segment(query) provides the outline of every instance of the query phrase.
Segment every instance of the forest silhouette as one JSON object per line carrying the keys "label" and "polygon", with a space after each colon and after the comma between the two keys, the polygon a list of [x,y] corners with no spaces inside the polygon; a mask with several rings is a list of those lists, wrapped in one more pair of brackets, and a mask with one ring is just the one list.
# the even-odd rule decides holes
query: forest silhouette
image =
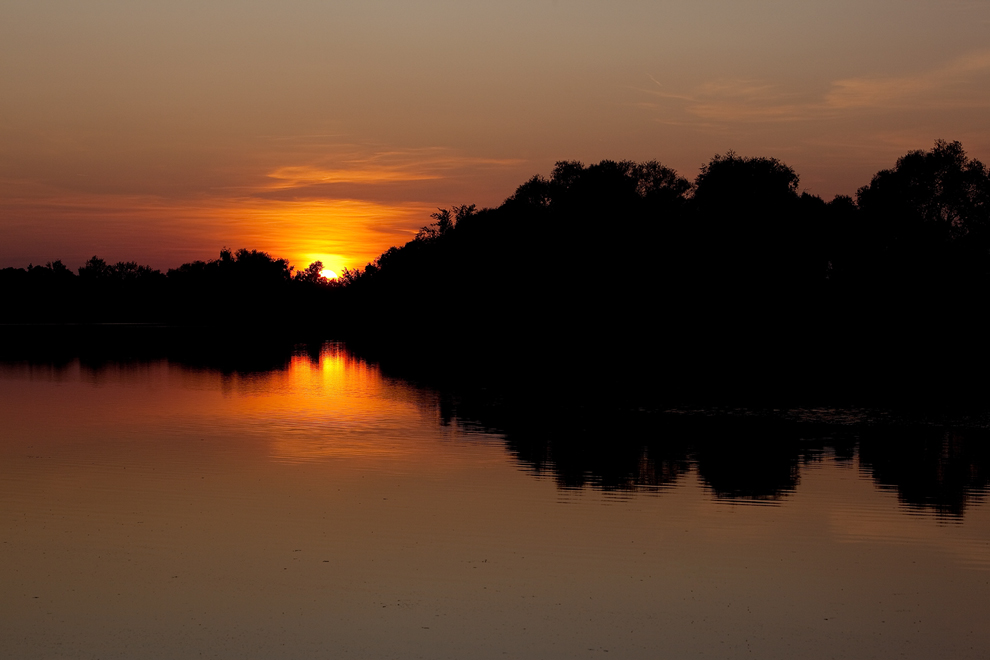
{"label": "forest silhouette", "polygon": [[321,263],[294,273],[287,261],[259,251],[223,249],[216,260],[190,262],[165,273],[131,262],[109,264],[95,256],[75,273],[59,262],[0,270],[0,323],[26,343],[65,342],[67,324],[143,324],[182,329],[184,338],[209,335],[221,344],[257,343],[259,337],[334,336],[398,371],[506,389],[523,398],[612,397],[631,404],[660,397],[832,397],[979,396],[987,393],[986,370],[990,365],[984,309],[990,293],[990,171],[955,142],[938,141],[930,151],[911,151],[850,196],[828,200],[800,191],[798,173],[775,158],[745,158],[730,152],[713,158],[692,182],[657,162],[559,162],[548,177],[534,176],[495,209],[466,205],[438,210],[413,240],[330,282],[320,277]]}

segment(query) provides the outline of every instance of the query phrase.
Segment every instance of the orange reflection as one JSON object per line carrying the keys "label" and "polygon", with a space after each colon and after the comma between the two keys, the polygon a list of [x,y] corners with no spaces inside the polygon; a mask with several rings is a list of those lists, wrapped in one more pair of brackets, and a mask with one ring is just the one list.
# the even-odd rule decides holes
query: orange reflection
{"label": "orange reflection", "polygon": [[[111,438],[155,438],[155,443],[141,444],[141,451],[170,453],[193,444],[197,453],[211,447],[225,456],[248,460],[299,462],[326,458],[389,459],[402,455],[404,462],[430,473],[479,459],[473,452],[457,451],[455,440],[461,433],[457,425],[440,426],[436,394],[384,377],[376,366],[354,357],[340,345],[327,343],[316,354],[294,354],[284,369],[255,373],[191,369],[165,361],[105,366],[91,370],[75,362],[61,370],[48,367],[7,367],[0,371],[10,386],[0,391],[0,410],[9,438],[31,438],[31,442],[58,442],[67,437],[78,438],[80,451],[86,446],[105,446]],[[59,390],[57,400],[37,394],[54,386]],[[483,462],[503,460],[500,452],[491,452]],[[52,415],[53,405],[61,412]]]}
{"label": "orange reflection", "polygon": [[221,376],[222,403],[201,410],[201,414],[217,417],[215,423],[251,434],[262,433],[273,457],[282,460],[305,460],[322,457],[375,457],[410,454],[420,451],[425,444],[436,444],[421,429],[433,426],[424,422],[437,416],[434,396],[383,377],[378,368],[354,357],[339,345],[328,343],[315,355],[294,355],[285,369],[257,374],[226,374]]}

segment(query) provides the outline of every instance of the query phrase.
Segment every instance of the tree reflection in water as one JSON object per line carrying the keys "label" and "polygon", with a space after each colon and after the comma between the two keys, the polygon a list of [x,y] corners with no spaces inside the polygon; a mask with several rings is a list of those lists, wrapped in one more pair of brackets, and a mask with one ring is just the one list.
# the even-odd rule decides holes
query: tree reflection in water
{"label": "tree reflection in water", "polygon": [[990,483],[990,434],[984,426],[953,427],[947,420],[937,424],[892,415],[887,411],[814,410],[810,411],[764,410],[636,411],[604,414],[536,409],[524,415],[444,400],[442,419],[473,422],[485,430],[504,433],[507,450],[531,473],[551,476],[561,489],[592,488],[610,491],[662,491],[677,484],[682,477],[694,469],[715,498],[744,502],[773,502],[788,497],[799,485],[802,466],[827,460],[843,463],[858,462],[860,471],[871,478],[880,489],[894,491],[904,506],[948,520],[961,518],[969,505],[984,500]]}
{"label": "tree reflection in water", "polygon": [[[968,506],[983,501],[990,486],[990,433],[987,419],[948,415],[936,420],[878,409],[765,409],[623,410],[613,407],[595,408],[591,403],[567,404],[512,400],[502,394],[474,390],[469,393],[421,384],[412,385],[432,393],[419,399],[423,405],[436,405],[440,424],[504,435],[506,449],[524,469],[539,477],[550,476],[561,490],[589,488],[607,491],[646,491],[660,493],[678,484],[685,475],[695,471],[714,498],[737,502],[778,502],[788,497],[799,485],[803,466],[824,461],[853,463],[882,490],[895,492],[901,504],[913,511],[931,514],[944,521],[961,520]],[[143,334],[140,341],[104,341],[71,345],[82,367],[96,374],[110,365],[162,359],[199,369],[217,371],[224,375],[276,373],[289,369],[294,355],[318,366],[328,344],[321,342],[306,344],[236,341],[229,337],[213,343],[168,340],[149,342]],[[44,364],[57,372],[71,362],[66,352],[18,354],[8,345],[0,354],[0,360]],[[400,373],[401,381],[416,383],[415,374]]]}

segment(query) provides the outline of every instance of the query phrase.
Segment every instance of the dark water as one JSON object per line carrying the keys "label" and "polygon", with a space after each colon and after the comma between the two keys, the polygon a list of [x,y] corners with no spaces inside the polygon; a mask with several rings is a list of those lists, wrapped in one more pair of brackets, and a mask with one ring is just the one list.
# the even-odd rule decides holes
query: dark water
{"label": "dark water", "polygon": [[621,414],[549,410],[509,419],[389,377],[330,343],[321,352],[295,355],[283,368],[250,372],[195,368],[163,360],[85,366],[76,361],[54,366],[23,361],[0,364],[0,657],[21,658],[399,658],[574,657],[679,658],[988,657],[990,645],[990,508],[986,503],[990,447],[983,418],[901,419],[877,410],[686,410]]}

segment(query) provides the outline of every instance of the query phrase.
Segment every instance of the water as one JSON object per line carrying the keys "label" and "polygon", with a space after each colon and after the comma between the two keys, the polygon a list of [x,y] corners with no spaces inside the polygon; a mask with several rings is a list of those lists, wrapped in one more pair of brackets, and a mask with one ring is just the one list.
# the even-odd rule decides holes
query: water
{"label": "water", "polygon": [[835,658],[987,658],[990,648],[990,509],[984,501],[988,465],[984,431],[936,424],[870,426],[871,413],[860,411],[709,411],[649,417],[647,422],[577,425],[551,418],[496,434],[485,420],[470,419],[436,393],[394,380],[330,343],[317,355],[295,355],[283,369],[254,373],[226,373],[161,361],[99,366],[0,363],[0,658],[502,658]]}

